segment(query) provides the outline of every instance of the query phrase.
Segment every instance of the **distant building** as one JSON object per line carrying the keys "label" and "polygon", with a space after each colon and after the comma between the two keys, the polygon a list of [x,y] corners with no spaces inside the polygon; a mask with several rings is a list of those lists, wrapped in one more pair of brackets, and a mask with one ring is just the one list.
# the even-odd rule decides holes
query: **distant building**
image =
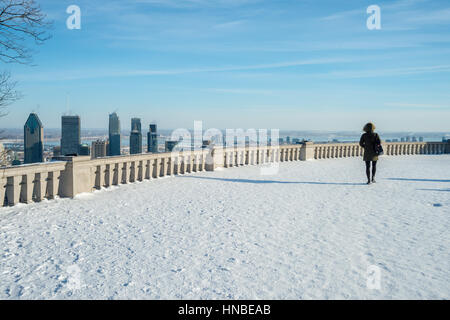
{"label": "distant building", "polygon": [[401,142],[405,142],[405,138],[402,137],[401,140]]}
{"label": "distant building", "polygon": [[62,127],[61,142],[61,155],[65,156],[70,155],[75,155],[75,156],[79,154],[79,148],[81,143],[80,130],[81,125],[79,116],[62,116],[62,124],[61,129]]}
{"label": "distant building", "polygon": [[410,142],[410,138],[408,135],[405,140],[406,142]]}
{"label": "distant building", "polygon": [[286,138],[286,144],[290,144],[291,143],[291,139],[288,135]]}
{"label": "distant building", "polygon": [[109,115],[109,148],[108,155],[112,156],[116,156],[121,154],[121,147],[120,126],[120,122],[119,118],[115,112]]}
{"label": "distant building", "polygon": [[212,144],[212,141],[210,140],[203,140],[202,143],[202,149],[207,148]]}
{"label": "distant building", "polygon": [[53,151],[53,155],[54,157],[61,156],[61,147],[59,146],[54,146],[52,150]]}
{"label": "distant building", "polygon": [[141,124],[141,120],[138,118],[132,118],[131,121],[130,145],[130,154],[138,154],[142,153],[142,139]]}
{"label": "distant building", "polygon": [[424,138],[423,137],[419,137],[419,142],[423,142],[424,140]]}
{"label": "distant building", "polygon": [[394,138],[396,139],[392,139],[392,142],[398,142],[398,139]]}
{"label": "distant building", "polygon": [[88,144],[81,144],[79,148],[79,155],[82,156],[89,156],[90,154],[90,148]]}
{"label": "distant building", "polygon": [[155,124],[150,124],[149,128],[149,132],[147,134],[147,143],[148,141],[147,151],[153,153],[158,153],[158,142],[157,129],[157,125]]}
{"label": "distant building", "polygon": [[91,158],[95,158],[106,157],[108,154],[108,141],[100,140],[96,140],[98,141],[93,141],[91,147]]}
{"label": "distant building", "polygon": [[283,145],[284,143],[284,142],[283,138],[279,138],[279,145]]}
{"label": "distant building", "polygon": [[412,138],[412,142],[417,142],[417,139],[414,135]]}
{"label": "distant building", "polygon": [[24,126],[24,163],[36,163],[44,161],[43,154],[43,127],[41,122],[39,118],[36,113],[31,113],[28,118]]}
{"label": "distant building", "polygon": [[15,159],[11,162],[12,167],[13,166],[21,165],[21,161],[17,158]]}
{"label": "distant building", "polygon": [[165,141],[165,151],[168,152],[172,152],[175,147],[179,142],[180,141]]}

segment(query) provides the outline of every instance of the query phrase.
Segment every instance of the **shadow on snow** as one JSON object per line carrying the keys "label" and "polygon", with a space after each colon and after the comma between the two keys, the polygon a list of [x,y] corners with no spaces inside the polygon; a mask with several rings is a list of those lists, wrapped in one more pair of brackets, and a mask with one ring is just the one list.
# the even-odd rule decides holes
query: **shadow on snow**
{"label": "shadow on snow", "polygon": [[431,179],[420,179],[402,178],[387,178],[387,180],[405,181],[425,182],[450,182],[450,180]]}
{"label": "shadow on snow", "polygon": [[189,176],[178,176],[181,178],[191,178],[198,179],[213,180],[229,182],[245,183],[262,184],[300,184],[323,185],[356,185],[354,186],[361,185],[366,185],[366,183],[355,183],[323,182],[301,181],[288,181],[268,180],[264,180],[242,179],[235,179],[219,178],[211,177]]}

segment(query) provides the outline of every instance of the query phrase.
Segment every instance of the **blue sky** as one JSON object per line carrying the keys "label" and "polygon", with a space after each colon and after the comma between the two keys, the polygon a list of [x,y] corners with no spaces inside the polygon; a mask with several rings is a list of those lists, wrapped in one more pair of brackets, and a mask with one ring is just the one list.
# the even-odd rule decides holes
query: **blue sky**
{"label": "blue sky", "polygon": [[[366,121],[374,121],[379,129],[385,131],[450,131],[450,2],[442,0],[353,1],[317,0],[132,0],[123,1],[73,0],[36,0],[54,22],[51,40],[36,48],[33,66],[3,64],[2,68],[11,72],[25,97],[11,105],[8,117],[0,119],[0,127],[22,127],[30,111],[37,111],[46,128],[60,127],[60,115],[66,111],[67,96],[71,112],[80,115],[85,128],[107,128],[108,112],[117,111],[126,130],[132,117],[142,117],[144,129],[153,120],[162,128],[193,127],[193,120],[203,120],[205,128],[270,128],[308,130],[359,130]],[[66,8],[71,4],[79,5],[82,15],[81,30],[67,30],[66,25]],[[367,30],[367,7],[373,3],[381,8],[381,30]]]}

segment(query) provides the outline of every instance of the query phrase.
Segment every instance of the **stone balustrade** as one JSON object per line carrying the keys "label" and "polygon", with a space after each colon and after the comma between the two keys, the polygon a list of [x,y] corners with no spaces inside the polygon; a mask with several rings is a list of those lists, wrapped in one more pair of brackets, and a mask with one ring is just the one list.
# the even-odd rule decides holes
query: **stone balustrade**
{"label": "stone balustrade", "polygon": [[[445,142],[381,142],[384,150],[384,155],[408,155],[431,154],[439,154],[450,153],[449,146],[450,144]],[[349,157],[362,156],[364,151],[359,145],[358,143],[333,143],[331,144],[328,143],[324,144],[314,144],[314,159],[342,158]]]}
{"label": "stone balustrade", "polygon": [[[92,159],[86,156],[72,157],[55,157],[52,162],[42,163],[1,168],[0,181],[0,201],[5,206],[47,199],[52,199],[57,196],[64,197],[73,197],[78,194],[112,186],[140,181],[155,179],[162,177],[202,171],[213,171],[217,168],[226,168],[279,162],[352,157],[362,156],[363,150],[358,143],[337,143],[315,144],[311,142],[295,145],[237,147],[223,148],[218,147],[193,151],[186,151],[167,153],[127,155]],[[388,156],[401,155],[432,154],[439,154],[450,153],[450,142],[383,142],[384,154]]]}
{"label": "stone balustrade", "polygon": [[66,167],[66,162],[54,162],[31,164],[0,169],[0,203],[4,205],[14,205],[20,202],[25,203],[29,203],[33,201],[41,201],[44,199],[53,199],[59,195],[59,190],[61,185],[60,180],[61,173]]}

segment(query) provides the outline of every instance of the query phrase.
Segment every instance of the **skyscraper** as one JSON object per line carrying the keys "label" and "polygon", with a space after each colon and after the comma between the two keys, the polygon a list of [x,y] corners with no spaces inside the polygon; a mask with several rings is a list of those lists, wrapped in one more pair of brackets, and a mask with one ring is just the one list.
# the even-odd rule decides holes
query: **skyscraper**
{"label": "skyscraper", "polygon": [[168,140],[169,141],[165,141],[165,151],[168,152],[172,152],[175,147],[179,142],[180,141],[176,141]]}
{"label": "skyscraper", "polygon": [[108,148],[108,142],[103,140],[92,141],[91,152],[91,158],[95,158],[106,157],[108,153],[107,154]]}
{"label": "skyscraper", "polygon": [[121,151],[120,129],[120,122],[119,118],[115,112],[109,115],[109,155],[112,156],[120,155]]}
{"label": "skyscraper", "polygon": [[41,122],[39,118],[36,113],[31,113],[28,118],[24,126],[24,163],[32,163],[43,162],[43,127]]}
{"label": "skyscraper", "polygon": [[149,129],[149,133],[148,131],[147,138],[148,146],[147,151],[153,153],[158,153],[158,146],[157,129],[157,125],[155,124],[150,124]]}
{"label": "skyscraper", "polygon": [[130,145],[130,154],[138,154],[142,153],[142,139],[141,126],[141,122],[139,118],[132,118],[131,121]]}
{"label": "skyscraper", "polygon": [[62,120],[61,151],[61,155],[65,156],[70,155],[79,155],[79,148],[81,143],[80,132],[80,116],[62,116]]}

